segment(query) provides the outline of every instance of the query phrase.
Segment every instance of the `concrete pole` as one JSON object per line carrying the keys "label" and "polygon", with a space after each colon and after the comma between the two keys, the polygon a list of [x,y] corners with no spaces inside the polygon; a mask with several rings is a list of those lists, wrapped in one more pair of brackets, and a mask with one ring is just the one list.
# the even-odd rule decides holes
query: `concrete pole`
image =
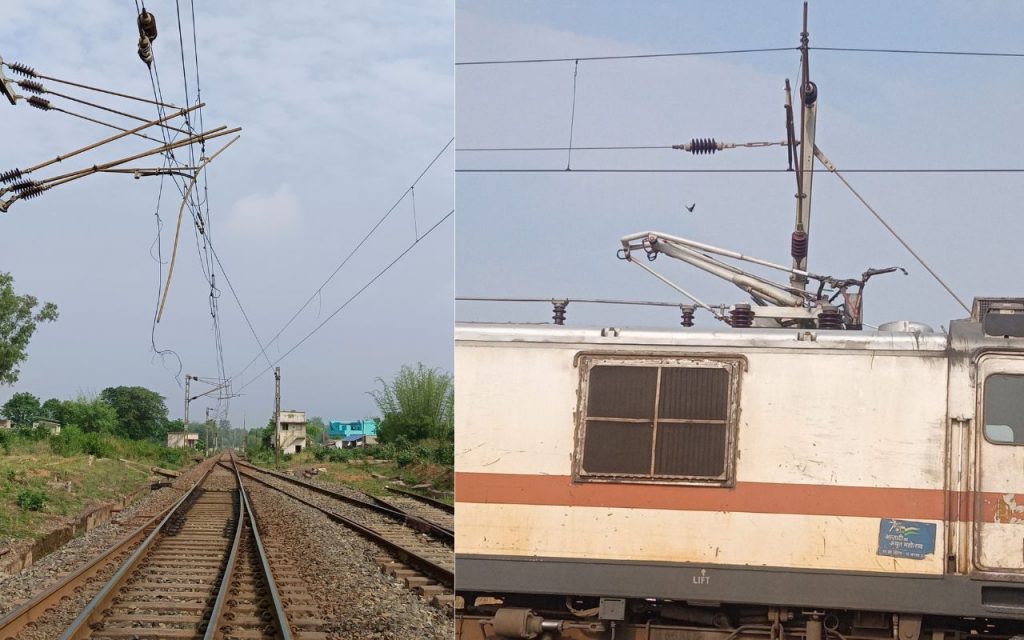
{"label": "concrete pole", "polygon": [[209,456],[210,452],[210,411],[210,407],[205,408],[205,421],[206,425],[205,434],[205,448],[204,452],[205,456]]}
{"label": "concrete pole", "polygon": [[280,428],[281,424],[280,417],[280,368],[275,366],[275,440],[274,444],[275,456],[275,469],[280,469]]}
{"label": "concrete pole", "polygon": [[185,401],[183,427],[183,442],[182,465],[184,468],[187,454],[189,409],[190,399],[190,384],[191,376],[186,373],[185,380]]}

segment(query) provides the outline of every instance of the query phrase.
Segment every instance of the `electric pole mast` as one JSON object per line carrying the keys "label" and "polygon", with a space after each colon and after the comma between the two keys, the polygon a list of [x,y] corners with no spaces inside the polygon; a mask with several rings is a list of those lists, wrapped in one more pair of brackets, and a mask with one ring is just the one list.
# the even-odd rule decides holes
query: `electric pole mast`
{"label": "electric pole mast", "polygon": [[210,449],[210,430],[211,426],[210,415],[211,408],[207,407],[205,410],[206,434],[205,435],[205,455],[209,457]]}
{"label": "electric pole mast", "polygon": [[275,441],[274,445],[275,453],[275,469],[280,469],[280,447],[281,449],[280,435],[280,367],[275,367],[275,412],[274,416],[275,422]]}
{"label": "electric pole mast", "polygon": [[[803,8],[803,30],[801,34],[802,70],[802,79],[799,90],[799,95],[801,106],[801,128],[797,172],[797,204],[796,227],[792,236],[792,245],[793,269],[807,271],[812,184],[815,155],[815,140],[817,101],[818,94],[816,85],[809,78],[809,51],[808,10],[806,1]],[[791,286],[805,290],[807,282],[806,275],[792,274],[790,278]]]}
{"label": "electric pole mast", "polygon": [[190,385],[191,375],[186,374],[185,379],[185,400],[183,426],[183,442],[182,446],[183,450],[182,457],[182,466],[185,466],[187,455],[188,431],[189,415],[190,393]]}

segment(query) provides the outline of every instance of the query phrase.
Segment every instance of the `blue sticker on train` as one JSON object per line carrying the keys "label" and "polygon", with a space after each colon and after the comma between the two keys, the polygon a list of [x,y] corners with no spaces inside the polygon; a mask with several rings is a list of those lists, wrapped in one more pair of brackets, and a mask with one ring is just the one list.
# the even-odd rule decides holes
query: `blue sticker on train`
{"label": "blue sticker on train", "polygon": [[878,555],[900,558],[924,559],[927,555],[934,554],[937,524],[931,523],[883,518],[880,522]]}

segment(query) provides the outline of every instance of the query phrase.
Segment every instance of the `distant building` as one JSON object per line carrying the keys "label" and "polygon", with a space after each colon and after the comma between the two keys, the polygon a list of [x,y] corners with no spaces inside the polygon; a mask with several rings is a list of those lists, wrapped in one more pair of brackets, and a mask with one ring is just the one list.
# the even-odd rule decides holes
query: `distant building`
{"label": "distant building", "polygon": [[31,425],[35,428],[46,428],[50,433],[55,435],[61,433],[61,423],[57,421],[48,419],[38,419]]}
{"label": "distant building", "polygon": [[183,448],[187,444],[188,448],[195,448],[196,444],[199,440],[199,434],[196,432],[187,432],[179,431],[175,432],[167,432],[167,448]]}
{"label": "distant building", "polygon": [[0,419],[0,429],[13,429],[13,422],[9,419]]}
{"label": "distant building", "polygon": [[278,445],[282,453],[292,454],[301,452],[307,445],[305,412],[299,411],[282,411],[279,416],[280,429],[278,433]]}
{"label": "distant building", "polygon": [[333,440],[343,440],[350,436],[377,436],[377,422],[373,419],[359,420],[346,422],[338,421],[330,421],[328,428],[328,437]]}
{"label": "distant building", "polygon": [[349,448],[362,447],[377,444],[377,436],[359,435],[349,435],[338,441],[336,448]]}

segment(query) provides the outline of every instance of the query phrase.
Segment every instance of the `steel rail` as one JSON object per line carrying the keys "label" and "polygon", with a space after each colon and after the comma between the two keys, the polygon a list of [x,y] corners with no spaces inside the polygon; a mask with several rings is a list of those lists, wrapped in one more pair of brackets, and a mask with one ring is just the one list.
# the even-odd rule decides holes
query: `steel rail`
{"label": "steel rail", "polygon": [[364,494],[376,504],[386,509],[405,514],[407,518],[414,523],[423,522],[431,526],[431,533],[437,537],[441,537],[445,542],[450,542],[454,545],[454,531],[424,516],[411,513],[405,509],[383,499],[369,494]]}
{"label": "steel rail", "polygon": [[454,587],[454,572],[386,538],[379,533],[344,516],[333,511],[326,509],[272,484],[252,474],[238,469],[241,475],[281,493],[324,514],[329,518],[355,531],[378,545],[383,547],[396,554],[406,563],[448,587]]}
{"label": "steel rail", "polygon": [[[257,527],[256,520],[243,485],[241,476],[236,466],[233,454],[229,453],[238,486],[239,500],[236,522],[236,529],[232,545],[204,637],[204,640],[212,640],[220,635],[219,630],[223,623],[220,619],[230,590],[229,588],[237,562],[238,551],[246,518],[248,518],[250,529],[255,540],[264,576],[274,607],[276,618],[275,622],[283,640],[292,640],[292,634],[277,587],[273,578],[266,553]],[[218,464],[224,464],[218,460]]]}
{"label": "steel rail", "polygon": [[455,513],[455,506],[427,496],[407,490],[390,486],[386,486],[387,490],[418,500],[428,505],[449,513]]}
{"label": "steel rail", "polygon": [[101,590],[89,603],[61,636],[60,640],[79,640],[86,637],[90,630],[89,625],[95,621],[95,616],[101,615],[121,585],[122,579],[134,568],[145,553],[150,550],[157,537],[169,520],[186,502],[208,477],[213,468],[211,464],[200,480],[180,499],[176,502],[156,527],[107,582]]}
{"label": "steel rail", "polygon": [[0,637],[5,640],[19,637],[25,628],[39,619],[51,608],[67,597],[83,583],[101,571],[106,561],[147,535],[147,531],[157,523],[162,523],[205,479],[212,469],[212,464],[202,476],[179,500],[156,515],[116,543],[109,549],[99,554],[82,567],[0,619]]}
{"label": "steel rail", "polygon": [[383,500],[359,491],[366,499],[355,498],[326,488],[315,485],[285,474],[263,468],[243,462],[242,466],[261,472],[332,498],[375,511],[379,514],[401,523],[416,531],[429,534],[446,543],[454,543],[454,531],[429,520],[410,514]]}

